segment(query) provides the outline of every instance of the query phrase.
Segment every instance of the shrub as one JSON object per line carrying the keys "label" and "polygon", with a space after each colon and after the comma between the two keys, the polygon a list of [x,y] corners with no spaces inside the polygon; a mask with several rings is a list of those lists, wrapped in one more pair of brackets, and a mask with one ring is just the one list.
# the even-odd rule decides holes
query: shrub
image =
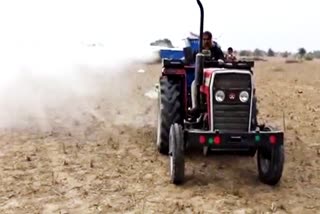
{"label": "shrub", "polygon": [[256,48],[253,53],[254,56],[257,57],[262,57],[266,55],[266,53],[264,51],[257,48]]}
{"label": "shrub", "polygon": [[312,54],[314,58],[318,58],[319,60],[320,56],[320,51],[313,51]]}
{"label": "shrub", "polygon": [[314,57],[312,53],[309,53],[305,55],[305,60],[310,61],[314,59]]}
{"label": "shrub", "polygon": [[252,56],[252,54],[253,56],[252,51],[248,50],[241,50],[239,53],[240,56]]}

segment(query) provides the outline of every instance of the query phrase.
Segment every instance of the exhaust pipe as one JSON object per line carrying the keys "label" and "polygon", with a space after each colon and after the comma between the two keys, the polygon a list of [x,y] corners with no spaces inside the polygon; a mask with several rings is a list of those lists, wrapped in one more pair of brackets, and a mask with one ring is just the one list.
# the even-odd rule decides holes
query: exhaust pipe
{"label": "exhaust pipe", "polygon": [[203,81],[203,77],[204,59],[204,55],[202,52],[203,41],[202,40],[203,35],[204,15],[204,11],[203,6],[200,0],[197,0],[198,5],[200,9],[200,15],[201,13],[200,20],[200,30],[199,47],[199,51],[196,55],[195,70],[195,85],[193,89],[194,92],[193,97],[193,106],[194,110],[199,110],[200,106],[201,106],[200,87]]}
{"label": "exhaust pipe", "polygon": [[199,36],[200,34],[199,38],[200,36],[199,47],[199,53],[203,52],[202,51],[203,42],[202,40],[203,34],[204,18],[204,9],[202,4],[200,0],[197,0],[197,3],[200,9],[200,31]]}

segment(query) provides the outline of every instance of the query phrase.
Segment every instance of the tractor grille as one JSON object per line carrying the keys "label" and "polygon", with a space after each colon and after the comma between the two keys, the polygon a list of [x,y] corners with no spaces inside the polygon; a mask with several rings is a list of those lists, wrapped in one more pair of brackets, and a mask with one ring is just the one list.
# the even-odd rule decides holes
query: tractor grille
{"label": "tractor grille", "polygon": [[[213,89],[213,94],[212,92],[214,102],[213,105],[213,115],[214,129],[218,129],[222,131],[228,131],[232,132],[241,131],[248,131],[250,113],[251,87],[251,77],[249,74],[229,73],[225,73],[221,74],[215,74]],[[225,100],[219,103],[215,99],[215,93],[217,90],[221,90],[225,92]],[[249,99],[246,103],[242,103],[239,98],[240,91],[247,91],[249,94]]]}

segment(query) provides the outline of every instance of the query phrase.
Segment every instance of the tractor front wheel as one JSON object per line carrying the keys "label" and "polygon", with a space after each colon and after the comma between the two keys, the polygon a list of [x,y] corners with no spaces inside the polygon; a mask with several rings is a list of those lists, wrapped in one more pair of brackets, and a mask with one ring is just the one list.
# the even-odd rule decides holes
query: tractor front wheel
{"label": "tractor front wheel", "polygon": [[[259,180],[264,183],[270,185],[276,185],[280,180],[282,176],[284,165],[285,158],[283,145],[275,145],[275,146],[271,148],[271,150],[264,148],[259,148],[257,152],[257,162],[258,166]],[[271,130],[268,127],[267,130]]]}
{"label": "tractor front wheel", "polygon": [[176,123],[172,125],[171,124],[169,139],[169,147],[170,167],[170,172],[171,182],[177,185],[183,183],[185,174],[185,169],[184,148],[184,136],[183,131],[181,125],[180,125]]}

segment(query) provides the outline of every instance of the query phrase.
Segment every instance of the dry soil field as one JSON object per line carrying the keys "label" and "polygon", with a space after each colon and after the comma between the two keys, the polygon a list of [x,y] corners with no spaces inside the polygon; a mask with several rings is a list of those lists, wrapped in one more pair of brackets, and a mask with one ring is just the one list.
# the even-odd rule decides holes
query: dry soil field
{"label": "dry soil field", "polygon": [[[50,129],[44,130],[38,129],[30,118],[29,127],[1,130],[0,139],[0,213],[24,214],[29,213],[246,213],[295,213],[299,214],[320,213],[320,86],[320,62],[315,61],[296,64],[285,64],[282,60],[274,59],[267,62],[257,62],[255,70],[257,91],[259,98],[260,119],[274,124],[282,128],[282,116],[284,111],[286,120],[285,150],[286,158],[284,174],[280,186],[272,187],[261,184],[257,179],[257,170],[255,158],[221,156],[199,157],[188,157],[186,164],[187,182],[182,186],[177,187],[169,183],[168,158],[160,155],[155,151],[156,127],[156,100],[148,98],[145,93],[153,87],[160,73],[160,65],[137,65],[112,77],[99,76],[91,77],[94,83],[101,86],[94,96],[87,96],[88,110],[81,106],[72,108],[79,113],[76,120],[61,112],[49,112]],[[146,73],[137,73],[140,68],[145,69]],[[115,92],[121,93],[119,97]]]}

